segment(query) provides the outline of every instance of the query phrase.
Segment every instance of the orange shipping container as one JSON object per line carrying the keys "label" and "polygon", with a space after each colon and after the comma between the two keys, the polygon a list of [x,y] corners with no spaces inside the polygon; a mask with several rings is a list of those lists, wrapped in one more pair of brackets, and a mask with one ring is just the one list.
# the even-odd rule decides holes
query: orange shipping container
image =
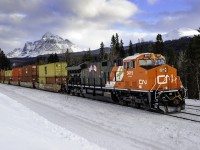
{"label": "orange shipping container", "polygon": [[65,84],[66,82],[66,77],[46,77],[46,84],[56,84],[60,85],[61,84]]}
{"label": "orange shipping container", "polygon": [[22,73],[22,68],[13,68],[12,71],[12,80],[15,81],[21,81]]}
{"label": "orange shipping container", "polygon": [[37,67],[36,65],[29,65],[22,67],[22,76],[21,81],[24,82],[28,82],[37,81],[38,74]]}
{"label": "orange shipping container", "polygon": [[0,73],[0,81],[4,81],[5,77],[5,75],[3,70],[1,70]]}

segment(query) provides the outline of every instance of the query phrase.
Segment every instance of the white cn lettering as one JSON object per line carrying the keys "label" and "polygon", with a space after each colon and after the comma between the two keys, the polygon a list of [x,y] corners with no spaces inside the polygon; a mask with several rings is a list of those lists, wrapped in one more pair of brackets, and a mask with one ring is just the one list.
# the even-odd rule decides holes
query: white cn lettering
{"label": "white cn lettering", "polygon": [[169,75],[161,75],[157,76],[157,83],[160,84],[167,84],[168,83],[168,79],[166,78],[170,78]]}
{"label": "white cn lettering", "polygon": [[141,85],[145,84],[146,85],[147,84],[147,80],[139,80],[139,84],[143,84]]}

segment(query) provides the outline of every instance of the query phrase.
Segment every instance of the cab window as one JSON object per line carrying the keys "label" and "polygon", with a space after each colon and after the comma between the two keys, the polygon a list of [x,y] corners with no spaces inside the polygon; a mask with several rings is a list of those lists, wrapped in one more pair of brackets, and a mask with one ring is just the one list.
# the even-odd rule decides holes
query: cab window
{"label": "cab window", "polygon": [[130,61],[129,64],[129,68],[135,68],[135,61]]}
{"label": "cab window", "polygon": [[139,61],[139,65],[144,66],[150,66],[154,65],[154,60],[148,59],[140,59]]}
{"label": "cab window", "polygon": [[165,60],[161,59],[156,59],[156,65],[161,65],[165,64]]}
{"label": "cab window", "polygon": [[135,61],[132,61],[128,62],[124,62],[124,69],[131,68],[135,68]]}

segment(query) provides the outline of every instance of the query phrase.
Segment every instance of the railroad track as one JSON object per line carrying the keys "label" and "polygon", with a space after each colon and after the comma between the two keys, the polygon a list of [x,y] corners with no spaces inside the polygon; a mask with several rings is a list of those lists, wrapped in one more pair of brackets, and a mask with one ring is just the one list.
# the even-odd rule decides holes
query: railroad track
{"label": "railroad track", "polygon": [[173,114],[166,114],[169,116],[181,119],[190,121],[200,123],[200,115],[198,114],[196,114],[188,112],[179,112],[181,113]]}
{"label": "railroad track", "polygon": [[187,105],[185,106],[195,107],[196,108],[200,108],[200,106],[192,105],[185,104]]}
{"label": "railroad track", "polygon": [[198,111],[200,111],[200,109],[198,109],[190,107],[186,107],[186,109]]}
{"label": "railroad track", "polygon": [[186,105],[186,109],[190,110],[199,111],[200,111],[200,106],[192,105]]}

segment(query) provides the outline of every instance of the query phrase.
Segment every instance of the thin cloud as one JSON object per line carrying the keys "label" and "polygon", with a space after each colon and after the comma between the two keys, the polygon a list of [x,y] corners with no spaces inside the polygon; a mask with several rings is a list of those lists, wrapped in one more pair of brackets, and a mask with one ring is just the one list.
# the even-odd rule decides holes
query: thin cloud
{"label": "thin cloud", "polygon": [[149,4],[154,5],[156,3],[157,3],[158,0],[147,0],[147,1]]}

